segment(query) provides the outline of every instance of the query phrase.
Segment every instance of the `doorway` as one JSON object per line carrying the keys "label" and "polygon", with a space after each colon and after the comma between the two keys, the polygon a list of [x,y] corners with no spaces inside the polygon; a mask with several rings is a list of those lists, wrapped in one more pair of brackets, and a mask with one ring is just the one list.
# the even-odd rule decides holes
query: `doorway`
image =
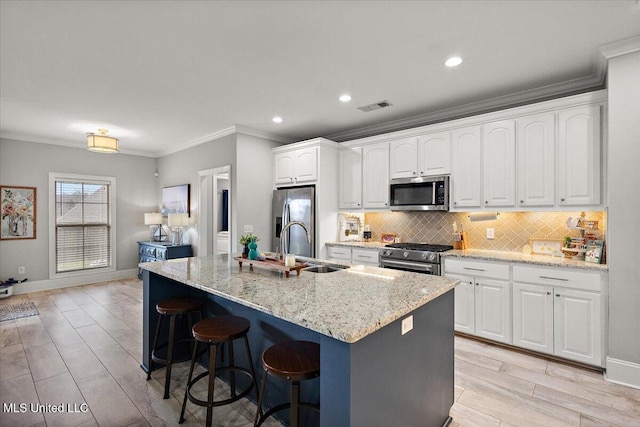
{"label": "doorway", "polygon": [[232,233],[231,218],[231,165],[220,167],[199,172],[199,204],[200,214],[198,219],[199,239],[198,255],[212,255],[231,252]]}

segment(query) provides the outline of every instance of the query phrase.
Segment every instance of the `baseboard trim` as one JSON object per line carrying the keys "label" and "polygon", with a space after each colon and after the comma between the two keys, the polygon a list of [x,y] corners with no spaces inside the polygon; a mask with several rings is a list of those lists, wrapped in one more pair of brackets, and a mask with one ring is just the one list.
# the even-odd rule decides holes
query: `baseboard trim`
{"label": "baseboard trim", "polygon": [[606,360],[606,372],[605,379],[608,381],[634,388],[640,389],[640,364],[607,357]]}
{"label": "baseboard trim", "polygon": [[136,277],[139,269],[135,268],[105,273],[97,273],[88,275],[76,276],[64,278],[50,279],[34,281],[29,281],[17,284],[13,286],[13,295],[47,290],[58,289],[74,286],[101,282],[113,280],[118,280],[131,277]]}

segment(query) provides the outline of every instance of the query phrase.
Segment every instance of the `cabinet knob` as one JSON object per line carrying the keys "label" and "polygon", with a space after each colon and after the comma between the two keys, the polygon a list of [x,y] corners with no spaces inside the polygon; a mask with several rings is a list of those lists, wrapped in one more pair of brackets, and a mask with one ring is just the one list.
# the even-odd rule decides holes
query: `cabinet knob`
{"label": "cabinet knob", "polygon": [[357,203],[357,206],[360,206],[360,203]]}
{"label": "cabinet knob", "polygon": [[520,200],[520,203],[524,203],[524,200]]}
{"label": "cabinet knob", "polygon": [[488,201],[485,201],[485,204],[488,204]]}
{"label": "cabinet knob", "polygon": [[420,171],[420,174],[422,175],[425,173],[422,171]]}
{"label": "cabinet knob", "polygon": [[563,202],[565,201],[565,198],[563,198],[559,199]]}
{"label": "cabinet knob", "polygon": [[418,174],[414,171],[411,173],[414,175]]}
{"label": "cabinet knob", "polygon": [[547,295],[551,295],[551,292],[546,292]]}
{"label": "cabinet knob", "polygon": [[560,297],[560,294],[556,294],[556,297]]}
{"label": "cabinet knob", "polygon": [[290,178],[290,182],[293,182],[293,178],[291,176]]}
{"label": "cabinet knob", "polygon": [[480,283],[475,283],[476,286],[480,285],[478,284]]}

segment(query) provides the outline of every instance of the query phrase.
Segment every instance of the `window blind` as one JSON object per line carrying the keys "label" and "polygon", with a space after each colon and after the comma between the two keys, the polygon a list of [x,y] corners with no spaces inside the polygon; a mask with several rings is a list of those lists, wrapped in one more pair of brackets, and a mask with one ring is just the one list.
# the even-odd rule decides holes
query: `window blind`
{"label": "window blind", "polygon": [[93,269],[111,266],[111,254],[110,227],[111,209],[109,201],[110,184],[84,181],[55,181],[56,193],[55,205],[56,213],[55,233],[56,243],[56,273]]}

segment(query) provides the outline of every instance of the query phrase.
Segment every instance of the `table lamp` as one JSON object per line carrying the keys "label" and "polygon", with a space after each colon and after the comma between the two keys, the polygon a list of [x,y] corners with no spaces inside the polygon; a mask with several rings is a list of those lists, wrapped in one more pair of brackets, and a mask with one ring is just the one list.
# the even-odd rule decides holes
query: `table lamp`
{"label": "table lamp", "polygon": [[187,213],[170,213],[168,217],[168,224],[171,229],[173,233],[172,240],[172,245],[182,245],[183,241],[183,227],[188,225],[189,218]]}
{"label": "table lamp", "polygon": [[162,225],[162,213],[144,213],[144,219],[145,225],[150,225],[150,241],[154,241],[158,242],[165,241],[167,237],[166,233],[164,233]]}

